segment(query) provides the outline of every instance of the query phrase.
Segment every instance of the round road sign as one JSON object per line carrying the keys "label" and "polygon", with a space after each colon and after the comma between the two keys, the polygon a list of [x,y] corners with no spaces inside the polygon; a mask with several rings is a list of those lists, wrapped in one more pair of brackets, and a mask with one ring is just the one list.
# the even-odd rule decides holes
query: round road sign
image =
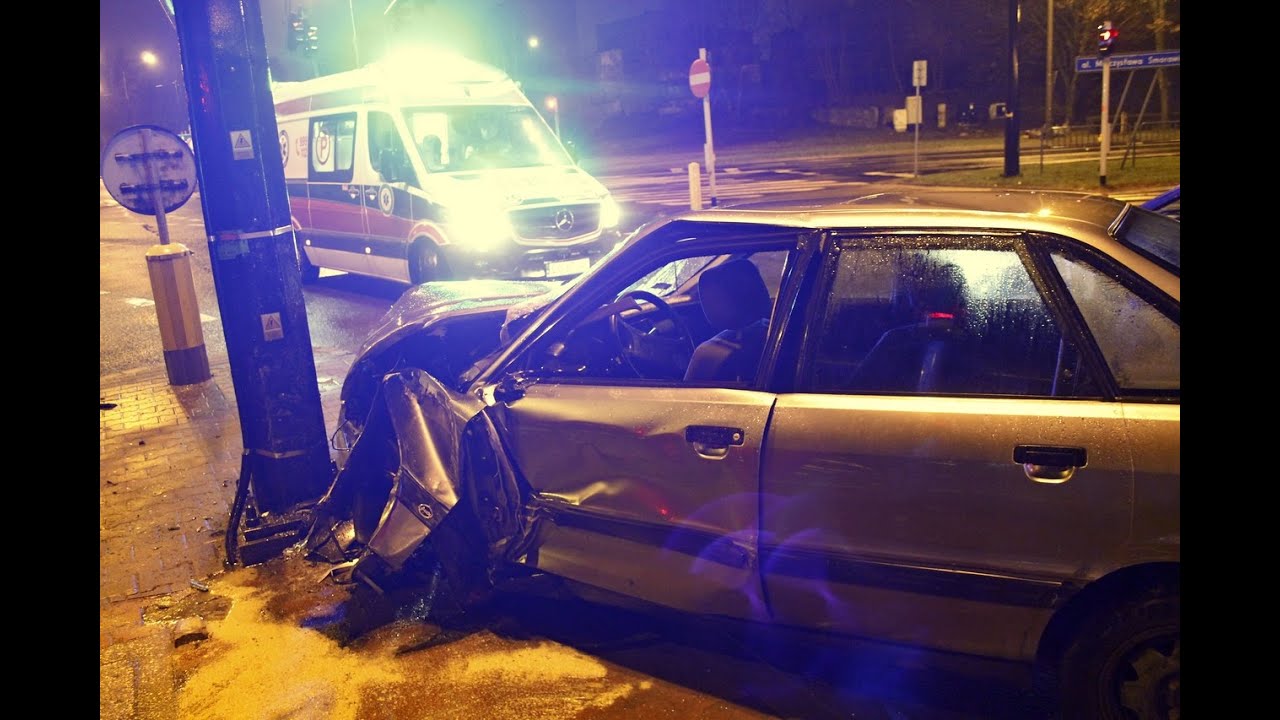
{"label": "round road sign", "polygon": [[700,98],[705,98],[708,94],[711,83],[711,73],[709,65],[705,60],[700,58],[693,61],[690,67],[689,76],[689,83],[691,90],[695,97]]}
{"label": "round road sign", "polygon": [[158,214],[157,203],[167,213],[177,210],[190,198],[196,187],[196,164],[191,147],[175,133],[161,127],[150,125],[135,125],[119,131],[107,144],[102,157],[100,172],[104,185],[114,199],[127,209],[142,214]]}

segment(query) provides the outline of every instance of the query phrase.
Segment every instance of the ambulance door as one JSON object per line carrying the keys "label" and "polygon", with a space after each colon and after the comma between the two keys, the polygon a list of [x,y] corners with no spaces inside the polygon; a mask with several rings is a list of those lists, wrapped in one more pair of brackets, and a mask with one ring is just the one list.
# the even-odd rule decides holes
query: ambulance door
{"label": "ambulance door", "polygon": [[310,235],[310,255],[315,265],[369,275],[369,264],[365,253],[367,233],[361,185],[356,177],[359,121],[357,110],[314,116],[309,120],[310,156],[308,165],[309,207],[313,229]]}
{"label": "ambulance door", "polygon": [[415,221],[409,187],[418,185],[412,160],[405,147],[400,130],[393,115],[387,111],[370,109],[367,114],[367,152],[363,153],[368,162],[368,174],[362,186],[367,231],[367,256],[372,274],[392,280],[408,281],[407,246]]}

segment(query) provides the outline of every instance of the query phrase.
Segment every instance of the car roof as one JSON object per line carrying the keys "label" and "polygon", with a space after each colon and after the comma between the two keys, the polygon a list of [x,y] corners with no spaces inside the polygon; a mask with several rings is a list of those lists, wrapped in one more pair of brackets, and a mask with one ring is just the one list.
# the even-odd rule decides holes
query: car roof
{"label": "car roof", "polygon": [[653,224],[657,226],[680,222],[767,225],[802,229],[859,230],[937,229],[942,230],[969,229],[1021,232],[1033,231],[1066,236],[1085,243],[1121,261],[1177,300],[1181,295],[1177,274],[1117,239],[1111,232],[1133,206],[1123,201],[1092,193],[1038,190],[930,187],[926,188],[897,188],[840,199],[782,200],[746,203],[680,213]]}
{"label": "car roof", "polygon": [[785,200],[745,203],[679,214],[679,219],[724,222],[773,223],[800,227],[827,228],[837,227],[856,228],[893,227],[907,224],[920,227],[977,227],[1058,230],[1092,228],[1094,234],[1105,235],[1127,207],[1125,202],[1099,195],[1079,192],[1010,189],[948,188],[910,188],[869,193],[846,199],[806,200]]}

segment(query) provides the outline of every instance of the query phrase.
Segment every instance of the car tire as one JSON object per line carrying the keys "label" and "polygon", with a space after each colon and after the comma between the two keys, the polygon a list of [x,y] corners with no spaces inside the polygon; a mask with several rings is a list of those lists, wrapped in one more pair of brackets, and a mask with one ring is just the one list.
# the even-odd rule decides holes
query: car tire
{"label": "car tire", "polygon": [[447,275],[439,249],[435,243],[425,238],[419,238],[410,248],[408,260],[410,282],[415,285],[436,280],[445,279]]}
{"label": "car tire", "polygon": [[315,282],[319,276],[319,267],[313,265],[309,260],[303,248],[303,240],[299,236],[295,243],[295,259],[303,285]]}
{"label": "car tire", "polygon": [[1156,587],[1141,596],[1106,606],[1083,622],[1072,645],[1063,653],[1060,669],[1060,692],[1063,720],[1177,720],[1180,714],[1180,600],[1178,588]]}

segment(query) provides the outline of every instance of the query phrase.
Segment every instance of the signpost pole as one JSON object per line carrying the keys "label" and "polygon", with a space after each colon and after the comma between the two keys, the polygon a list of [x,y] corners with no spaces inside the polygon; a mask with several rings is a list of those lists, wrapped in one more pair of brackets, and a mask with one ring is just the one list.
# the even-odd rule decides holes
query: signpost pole
{"label": "signpost pole", "polygon": [[[919,144],[920,122],[921,118],[917,116],[915,125],[913,155],[913,176],[918,177],[918,150]],[[922,110],[920,88],[919,84],[915,86],[917,103],[916,107]]]}
{"label": "signpost pole", "polygon": [[167,215],[161,197],[158,174],[150,157],[151,153],[151,129],[143,128],[141,132],[141,141],[144,155],[148,156],[148,160],[142,164],[145,170],[147,184],[151,187],[151,198],[155,211],[155,216],[157,223],[157,230],[161,244],[166,245],[170,243],[167,221]]}
{"label": "signpost pole", "polygon": [[[715,154],[713,140],[711,116],[711,109],[709,99],[709,87],[703,97],[703,103],[705,134],[706,140],[704,148],[704,158],[709,180],[710,202],[711,207],[717,207],[716,173],[715,168]],[[707,61],[707,52],[705,48],[699,48],[699,59],[705,62]]]}
{"label": "signpost pole", "polygon": [[921,87],[926,84],[927,60],[916,60],[913,64],[913,84],[915,88],[915,102],[912,110],[914,118],[909,117],[909,121],[914,120],[915,125],[913,159],[913,176],[918,177],[918,153],[920,126],[923,121],[923,108],[921,94]]}
{"label": "signpost pole", "polygon": [[1099,168],[1100,186],[1106,187],[1107,163],[1107,157],[1109,152],[1110,144],[1109,103],[1111,57],[1103,57],[1102,64],[1101,128],[1100,169]]}

